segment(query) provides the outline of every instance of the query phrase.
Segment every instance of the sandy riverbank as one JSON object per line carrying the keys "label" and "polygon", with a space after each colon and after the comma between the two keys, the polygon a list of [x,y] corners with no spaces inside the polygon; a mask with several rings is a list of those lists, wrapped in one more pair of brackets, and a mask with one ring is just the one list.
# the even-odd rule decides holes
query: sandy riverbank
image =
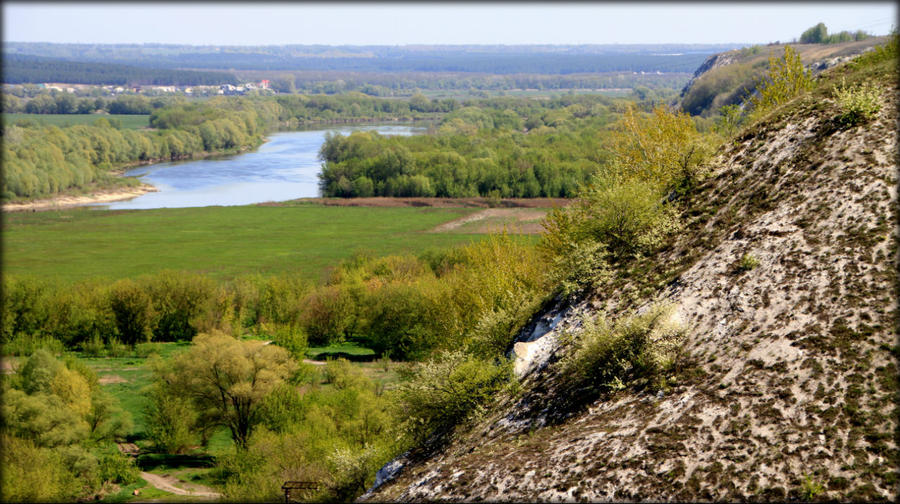
{"label": "sandy riverbank", "polygon": [[156,187],[146,184],[140,186],[104,191],[88,195],[62,195],[51,198],[19,203],[2,204],[2,211],[7,212],[32,211],[42,211],[73,207],[93,203],[104,203],[128,200],[147,193],[159,191]]}

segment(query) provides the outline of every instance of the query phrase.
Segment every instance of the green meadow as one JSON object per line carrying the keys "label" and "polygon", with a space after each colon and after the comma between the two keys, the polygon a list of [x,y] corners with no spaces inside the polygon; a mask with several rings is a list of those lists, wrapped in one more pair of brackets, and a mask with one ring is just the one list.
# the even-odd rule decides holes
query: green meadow
{"label": "green meadow", "polygon": [[38,114],[16,113],[9,113],[7,114],[2,114],[4,124],[14,124],[21,120],[29,120],[44,126],[54,126],[61,127],[79,125],[91,125],[100,118],[105,118],[110,121],[115,120],[120,122],[122,129],[139,129],[149,127],[149,115],[98,114]]}
{"label": "green meadow", "polygon": [[223,281],[249,272],[267,275],[288,272],[298,273],[313,281],[321,280],[330,267],[362,250],[377,256],[408,253],[415,254],[431,248],[441,248],[480,239],[485,235],[427,232],[440,224],[478,211],[471,208],[408,208],[336,207],[301,205],[297,206],[252,206],[114,211],[89,209],[75,209],[62,211],[7,213],[3,215],[3,243],[2,266],[5,274],[74,281],[95,277],[113,279],[151,274],[163,270],[183,270],[202,273]]}

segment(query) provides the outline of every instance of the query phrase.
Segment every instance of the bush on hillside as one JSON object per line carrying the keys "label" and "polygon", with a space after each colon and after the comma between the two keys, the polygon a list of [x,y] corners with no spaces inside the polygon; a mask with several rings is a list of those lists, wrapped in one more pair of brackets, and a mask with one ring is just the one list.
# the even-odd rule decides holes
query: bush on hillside
{"label": "bush on hillside", "polygon": [[484,410],[488,401],[498,392],[511,385],[513,376],[511,363],[506,362],[498,364],[492,360],[479,359],[458,351],[442,353],[405,373],[404,381],[398,389],[398,418],[405,418],[404,431],[420,440],[434,431],[446,429]]}
{"label": "bush on hillside", "polygon": [[665,374],[672,369],[677,360],[686,329],[674,316],[674,307],[665,305],[653,305],[643,313],[626,316],[612,324],[602,316],[595,319],[585,319],[582,331],[574,337],[574,348],[564,359],[563,364],[566,374],[571,376],[576,386],[587,386],[602,393],[611,392],[631,385],[664,386]]}
{"label": "bush on hillside", "polygon": [[804,67],[799,54],[789,44],[785,49],[782,58],[776,58],[773,54],[769,58],[769,71],[757,86],[758,94],[750,99],[755,110],[760,112],[770,109],[787,102],[799,95],[810,90],[813,85],[812,73]]}
{"label": "bush on hillside", "polygon": [[873,119],[881,109],[881,89],[873,83],[865,82],[848,87],[843,78],[840,85],[834,87],[833,96],[840,110],[840,114],[836,118],[838,123],[848,126],[853,126],[867,122]]}

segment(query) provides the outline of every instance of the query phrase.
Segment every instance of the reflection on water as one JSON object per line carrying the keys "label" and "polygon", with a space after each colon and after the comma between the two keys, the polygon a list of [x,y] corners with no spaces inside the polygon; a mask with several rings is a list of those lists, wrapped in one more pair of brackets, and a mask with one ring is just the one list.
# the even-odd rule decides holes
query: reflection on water
{"label": "reflection on water", "polygon": [[180,162],[161,163],[137,168],[125,173],[129,176],[139,176],[143,181],[156,187],[159,192],[149,193],[127,201],[93,205],[111,209],[137,209],[241,205],[319,196],[318,177],[321,166],[318,153],[327,132],[336,132],[346,135],[353,131],[370,130],[386,135],[411,135],[423,132],[425,128],[402,125],[370,125],[366,126],[338,126],[328,129],[275,133],[256,151],[225,158]]}

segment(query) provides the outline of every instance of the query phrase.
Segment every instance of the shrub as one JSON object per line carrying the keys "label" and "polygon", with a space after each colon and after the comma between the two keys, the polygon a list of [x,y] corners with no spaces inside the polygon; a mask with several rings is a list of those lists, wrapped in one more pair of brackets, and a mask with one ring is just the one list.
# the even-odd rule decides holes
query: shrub
{"label": "shrub", "polygon": [[512,367],[510,362],[498,363],[492,360],[480,359],[467,355],[460,351],[444,352],[404,373],[404,382],[399,386],[398,395],[399,418],[405,418],[404,431],[419,439],[436,430],[444,430],[486,409],[486,404],[499,392],[513,383]]}
{"label": "shrub", "polygon": [[809,475],[805,475],[801,487],[803,500],[808,501],[812,501],[815,497],[824,492],[824,488],[822,484],[816,481]]}
{"label": "shrub", "polygon": [[287,350],[296,359],[301,360],[306,357],[307,343],[307,336],[305,332],[301,327],[277,324],[270,324],[262,323],[260,326],[260,333],[265,337],[270,338],[273,343]]}
{"label": "shrub", "polygon": [[563,360],[565,372],[571,376],[575,386],[587,386],[603,393],[623,388],[630,384],[638,385],[663,386],[665,382],[665,373],[673,368],[686,329],[674,317],[674,308],[666,305],[654,305],[641,314],[626,316],[612,325],[603,317],[585,320],[583,329],[574,341],[574,348]]}
{"label": "shrub", "polygon": [[769,59],[769,70],[767,74],[757,86],[758,95],[750,99],[755,111],[761,112],[785,103],[797,96],[811,89],[813,85],[812,73],[805,69],[799,55],[789,44],[785,49],[783,57],[778,59],[772,54]]}
{"label": "shrub", "polygon": [[196,416],[187,398],[181,397],[174,393],[163,383],[159,382],[152,387],[147,394],[149,399],[145,411],[148,438],[153,441],[156,451],[164,453],[183,453],[195,443],[195,436],[193,432]]}
{"label": "shrub", "polygon": [[123,357],[129,354],[129,348],[118,340],[118,339],[113,336],[107,344],[107,354],[111,357]]}
{"label": "shrub", "polygon": [[[197,325],[209,308],[214,296],[215,289],[211,279],[200,275],[164,271],[143,281],[143,291],[152,301],[153,323],[152,330],[154,341],[188,341],[198,333]],[[134,344],[126,340],[123,336],[123,342]]]}
{"label": "shrub", "polygon": [[41,349],[43,349],[55,354],[63,352],[64,348],[63,344],[58,340],[50,336],[35,334],[36,335],[20,334],[13,337],[12,340],[2,345],[2,353],[5,355],[28,356]]}
{"label": "shrub", "polygon": [[840,114],[836,118],[838,123],[849,126],[853,126],[867,122],[874,118],[881,109],[881,89],[874,83],[866,82],[847,87],[843,78],[841,84],[833,89],[833,96],[840,110]]}
{"label": "shrub", "polygon": [[611,137],[613,158],[617,162],[609,171],[610,175],[641,181],[646,184],[652,184],[659,190],[664,190],[670,187],[682,185],[684,180],[693,180],[701,175],[705,161],[713,152],[707,138],[697,131],[695,124],[689,115],[684,113],[674,113],[662,106],[655,108],[651,114],[640,114],[629,106],[618,126],[618,132]]}
{"label": "shrub", "polygon": [[154,317],[154,312],[151,299],[144,289],[128,278],[117,282],[111,287],[109,300],[115,319],[117,329],[122,342],[129,345],[149,341],[152,334],[152,325]]}
{"label": "shrub", "polygon": [[374,479],[374,473],[381,467],[382,459],[376,447],[366,446],[361,449],[336,448],[328,459],[333,468],[334,482],[329,486],[333,496],[337,501],[348,502],[353,500],[364,492]]}
{"label": "shrub", "polygon": [[100,336],[94,336],[87,340],[82,342],[80,346],[84,355],[91,357],[102,357],[106,355],[106,346]]}
{"label": "shrub", "polygon": [[540,299],[531,292],[524,290],[511,290],[506,292],[501,302],[483,313],[469,332],[466,350],[473,355],[485,358],[497,357],[503,354],[511,344],[519,331],[538,308]]}
{"label": "shrub", "polygon": [[142,343],[135,345],[135,356],[141,358],[145,358],[149,357],[153,354],[159,354],[158,346],[154,343]]}
{"label": "shrub", "polygon": [[13,279],[4,278],[2,298],[3,302],[2,317],[2,342],[7,343],[11,341],[18,335],[33,335],[45,328],[49,310],[47,298],[54,289],[45,282],[41,282],[31,278]]}
{"label": "shrub", "polygon": [[749,253],[744,253],[739,262],[738,269],[740,271],[749,271],[755,269],[759,265],[759,261],[756,257]]}
{"label": "shrub", "polygon": [[17,438],[2,433],[2,478],[3,500],[7,502],[55,502],[74,501],[80,494],[81,484],[76,475],[69,471],[60,454],[50,449],[40,447],[30,440]]}
{"label": "shrub", "polygon": [[137,481],[140,476],[140,470],[136,465],[134,459],[117,451],[102,455],[99,459],[99,476],[101,481],[106,481],[123,485],[128,485]]}
{"label": "shrub", "polygon": [[[590,241],[604,245],[614,260],[623,260],[635,254],[650,252],[663,243],[664,238],[679,227],[674,209],[664,204],[663,196],[655,183],[609,175],[599,175],[594,177],[591,184],[584,189],[577,201],[564,210],[552,213],[545,223],[548,233],[543,239],[544,246],[555,256],[572,252],[580,243]],[[582,255],[598,248],[590,246],[581,251]],[[598,270],[596,266],[587,265],[582,267]],[[597,258],[590,260],[596,262]]]}

